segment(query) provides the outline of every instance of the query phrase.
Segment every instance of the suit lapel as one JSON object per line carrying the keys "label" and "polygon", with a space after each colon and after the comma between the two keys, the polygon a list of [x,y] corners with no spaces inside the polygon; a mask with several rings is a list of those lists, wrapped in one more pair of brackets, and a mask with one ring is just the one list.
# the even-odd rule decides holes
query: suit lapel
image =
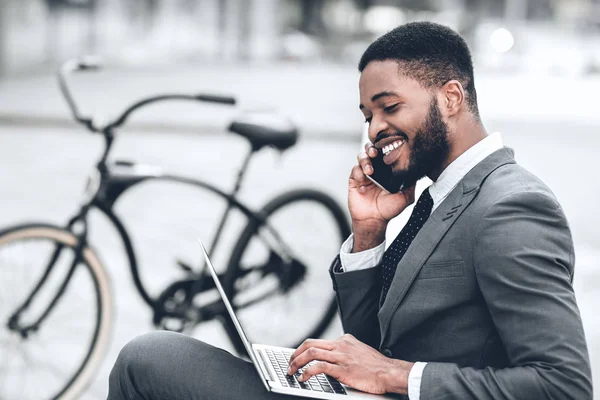
{"label": "suit lapel", "polygon": [[384,302],[378,314],[381,332],[381,344],[383,344],[393,315],[403,300],[417,275],[440,241],[455,221],[475,197],[482,183],[489,174],[500,166],[511,163],[515,163],[512,150],[504,148],[491,154],[470,171],[452,191],[444,201],[436,208],[415,238],[399,263],[393,280]]}

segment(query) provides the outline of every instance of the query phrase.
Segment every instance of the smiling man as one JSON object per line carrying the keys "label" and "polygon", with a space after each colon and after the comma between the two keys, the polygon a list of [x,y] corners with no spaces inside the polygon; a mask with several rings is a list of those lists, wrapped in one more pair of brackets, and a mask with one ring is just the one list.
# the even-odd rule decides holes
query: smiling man
{"label": "smiling man", "polygon": [[[592,399],[591,375],[586,343],[573,290],[574,254],[572,239],[565,216],[551,191],[538,179],[517,164],[510,149],[504,148],[500,134],[488,135],[479,117],[471,56],[465,41],[449,28],[424,22],[402,25],[371,43],[360,60],[360,108],[369,126],[370,145],[361,153],[349,179],[348,200],[354,234],[346,241],[330,270],[346,335],[335,341],[308,340],[293,353],[289,374],[313,360],[318,360],[303,371],[302,380],[323,371],[344,383],[367,392],[407,394],[410,400],[452,399]],[[385,252],[385,233],[388,222],[414,201],[414,184],[425,175],[434,182],[419,198],[405,227]],[[388,194],[365,177],[373,173],[372,158],[383,152],[383,161],[391,166],[396,183],[405,187],[400,193]]]}
{"label": "smiling man", "polygon": [[[402,25],[369,45],[360,62],[360,108],[369,125],[369,137],[373,144],[360,154],[349,179],[348,200],[354,233],[344,244],[330,270],[346,335],[334,341],[309,339],[294,352],[290,360],[290,375],[305,366],[299,380],[324,372],[353,387],[373,394],[398,393],[412,400],[457,399],[592,400],[590,367],[584,334],[572,286],[574,267],[573,243],[565,216],[550,189],[516,163],[511,150],[503,147],[499,134],[488,136],[479,118],[471,57],[465,41],[449,28],[425,22]],[[123,348],[111,373],[108,399],[284,399],[290,397],[266,391],[250,363],[193,338],[170,332],[154,332],[136,338]],[[419,198],[405,227],[385,252],[384,236],[389,221],[414,202],[414,184],[426,175],[434,182]],[[381,150],[384,162],[390,165],[401,193],[387,194],[365,177],[373,172],[371,160]]]}

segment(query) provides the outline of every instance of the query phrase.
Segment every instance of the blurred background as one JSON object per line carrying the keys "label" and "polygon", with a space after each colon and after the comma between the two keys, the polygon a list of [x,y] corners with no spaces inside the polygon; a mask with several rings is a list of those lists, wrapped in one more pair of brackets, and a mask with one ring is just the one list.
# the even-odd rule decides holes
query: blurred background
{"label": "blurred background", "polygon": [[85,53],[101,54],[106,58],[125,64],[167,64],[228,62],[232,63],[277,61],[355,63],[362,50],[372,39],[403,22],[426,19],[447,24],[459,32],[469,41],[481,69],[500,69],[504,72],[543,72],[551,74],[586,75],[598,72],[599,64],[597,48],[599,39],[600,5],[597,0],[239,0],[45,0],[2,0],[0,40],[1,70],[4,77],[47,71],[64,58]]}
{"label": "blurred background", "polygon": [[[241,113],[269,110],[289,117],[301,130],[300,143],[284,153],[268,149],[256,154],[239,197],[256,209],[282,191],[302,186],[323,189],[345,207],[347,177],[364,139],[364,121],[358,109],[358,59],[373,39],[404,22],[428,20],[446,24],[463,35],[472,49],[481,117],[489,132],[501,131],[505,144],[515,149],[517,161],[545,181],[557,196],[569,219],[576,245],[575,288],[587,336],[596,385],[600,382],[600,321],[593,309],[600,301],[600,255],[599,216],[594,207],[600,184],[595,172],[600,148],[600,119],[596,98],[600,88],[600,0],[34,0],[0,0],[0,186],[2,190],[0,226],[39,219],[63,225],[76,209],[87,177],[101,151],[101,140],[75,124],[59,92],[55,74],[60,63],[71,57],[89,54],[102,56],[104,69],[72,76],[73,92],[84,113],[100,121],[109,120],[142,96],[167,92],[211,92],[236,96],[240,106],[233,108],[211,105],[169,104],[153,106],[135,116],[119,136],[112,157],[159,165],[169,171],[201,178],[229,190],[248,146],[244,140],[227,132],[227,124]],[[142,277],[157,290],[178,272],[165,252],[183,253],[198,259],[196,239],[213,233],[218,202],[177,188],[167,194],[161,191],[134,192],[116,208],[129,224],[136,248],[140,250]],[[151,314],[134,291],[121,244],[109,224],[99,216],[92,218],[91,240],[112,276],[116,314],[111,346],[102,367],[83,399],[102,399],[106,397],[108,374],[120,348],[134,336],[152,329]],[[201,326],[194,335],[212,343],[231,349],[218,323]],[[227,225],[226,242],[214,259],[216,265],[223,264],[242,224]],[[342,330],[336,323],[326,334],[335,338]],[[319,287],[331,290],[326,274]],[[319,229],[312,221],[304,229]]]}

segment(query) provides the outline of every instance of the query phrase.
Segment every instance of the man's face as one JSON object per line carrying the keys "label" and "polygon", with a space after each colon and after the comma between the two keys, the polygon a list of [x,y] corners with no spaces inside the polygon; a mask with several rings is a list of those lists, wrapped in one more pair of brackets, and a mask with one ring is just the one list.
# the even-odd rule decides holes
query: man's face
{"label": "man's face", "polygon": [[369,140],[384,153],[384,162],[391,166],[398,185],[403,182],[405,186],[410,186],[432,171],[439,170],[449,154],[448,127],[444,122],[435,96],[419,84],[416,80],[400,75],[396,61],[375,61],[368,64],[362,73],[359,83],[361,110],[369,124]]}

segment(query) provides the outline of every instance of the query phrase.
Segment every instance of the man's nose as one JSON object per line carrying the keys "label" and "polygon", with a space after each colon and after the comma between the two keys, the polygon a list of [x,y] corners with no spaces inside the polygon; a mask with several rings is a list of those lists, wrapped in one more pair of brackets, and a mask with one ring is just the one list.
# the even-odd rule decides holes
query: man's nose
{"label": "man's nose", "polygon": [[376,140],[380,133],[386,132],[390,127],[385,118],[376,118],[374,115],[369,126],[369,139],[371,143],[375,143],[375,139]]}
{"label": "man's nose", "polygon": [[371,143],[375,143],[377,136],[381,133],[383,133],[389,130],[389,125],[385,119],[386,118],[377,118],[373,116],[369,125],[368,133],[369,139]]}

